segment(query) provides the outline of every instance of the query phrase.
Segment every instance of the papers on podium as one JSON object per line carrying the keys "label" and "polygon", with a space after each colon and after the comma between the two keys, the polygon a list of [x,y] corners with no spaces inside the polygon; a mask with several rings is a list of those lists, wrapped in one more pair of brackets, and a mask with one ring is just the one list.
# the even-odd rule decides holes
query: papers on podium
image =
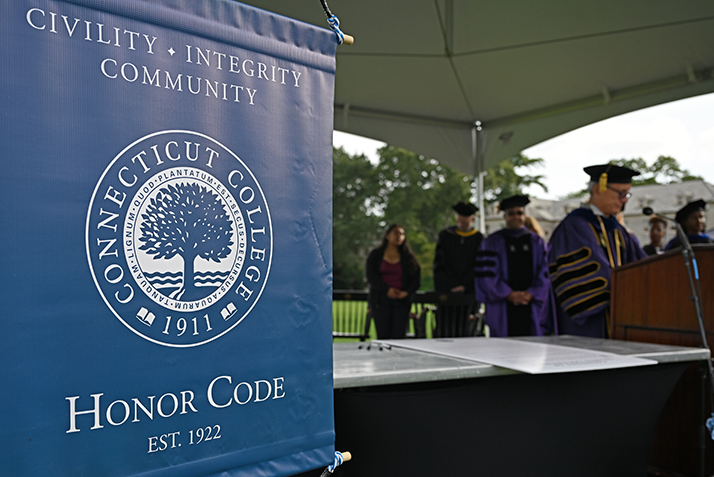
{"label": "papers on podium", "polygon": [[418,351],[465,360],[489,364],[530,374],[543,374],[588,371],[650,365],[657,364],[657,361],[605,352],[543,343],[537,343],[506,338],[479,338],[426,339],[385,341],[377,340],[374,343]]}

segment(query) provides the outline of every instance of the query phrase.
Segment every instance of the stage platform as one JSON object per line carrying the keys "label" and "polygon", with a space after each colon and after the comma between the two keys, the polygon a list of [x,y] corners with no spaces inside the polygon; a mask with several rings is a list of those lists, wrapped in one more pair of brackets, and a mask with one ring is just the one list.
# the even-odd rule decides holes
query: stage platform
{"label": "stage platform", "polygon": [[[354,459],[339,469],[340,476],[435,476],[439,475],[530,476],[646,476],[648,451],[659,413],[682,373],[691,363],[708,359],[709,351],[704,349],[566,336],[518,338],[522,342],[561,346],[653,361],[647,365],[598,370],[532,374],[494,365],[376,343],[335,343],[334,348],[334,372],[336,449],[351,451]],[[460,338],[458,345],[493,346],[499,339]],[[409,347],[419,340],[404,340]]]}

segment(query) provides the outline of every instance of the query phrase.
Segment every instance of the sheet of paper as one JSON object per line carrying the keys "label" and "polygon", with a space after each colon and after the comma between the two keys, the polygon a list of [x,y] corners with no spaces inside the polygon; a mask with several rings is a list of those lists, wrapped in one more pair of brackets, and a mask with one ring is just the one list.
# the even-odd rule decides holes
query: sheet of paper
{"label": "sheet of paper", "polygon": [[382,344],[472,361],[490,364],[531,374],[541,374],[573,372],[620,368],[658,364],[652,360],[603,352],[557,345],[530,342],[504,338],[480,338],[425,339],[419,340],[374,341]]}

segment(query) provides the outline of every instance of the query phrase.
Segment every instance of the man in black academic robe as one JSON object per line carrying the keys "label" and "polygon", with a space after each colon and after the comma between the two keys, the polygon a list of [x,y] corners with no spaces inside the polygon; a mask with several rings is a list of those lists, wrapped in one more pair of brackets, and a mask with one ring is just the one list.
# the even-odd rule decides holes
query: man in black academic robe
{"label": "man in black academic robe", "polygon": [[[484,235],[474,228],[475,214],[479,209],[471,203],[460,202],[451,207],[456,213],[456,225],[443,229],[439,234],[433,267],[435,288],[437,292],[466,294],[474,296],[474,271],[476,260],[476,255]],[[475,310],[475,300],[470,307],[454,305],[439,305],[436,318],[437,326],[434,332],[435,337],[455,337],[472,335],[474,322],[469,322],[469,317]]]}

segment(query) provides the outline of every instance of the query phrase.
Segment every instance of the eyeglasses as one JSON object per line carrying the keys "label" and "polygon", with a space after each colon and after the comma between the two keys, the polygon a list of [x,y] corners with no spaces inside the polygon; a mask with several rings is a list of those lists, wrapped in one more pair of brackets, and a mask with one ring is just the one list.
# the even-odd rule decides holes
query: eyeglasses
{"label": "eyeglasses", "polygon": [[624,192],[614,188],[609,185],[608,184],[607,189],[611,190],[617,193],[619,197],[620,200],[626,199],[630,199],[632,197],[632,193],[628,191]]}
{"label": "eyeglasses", "polygon": [[505,214],[508,216],[520,216],[525,214],[526,213],[522,210],[510,210]]}

